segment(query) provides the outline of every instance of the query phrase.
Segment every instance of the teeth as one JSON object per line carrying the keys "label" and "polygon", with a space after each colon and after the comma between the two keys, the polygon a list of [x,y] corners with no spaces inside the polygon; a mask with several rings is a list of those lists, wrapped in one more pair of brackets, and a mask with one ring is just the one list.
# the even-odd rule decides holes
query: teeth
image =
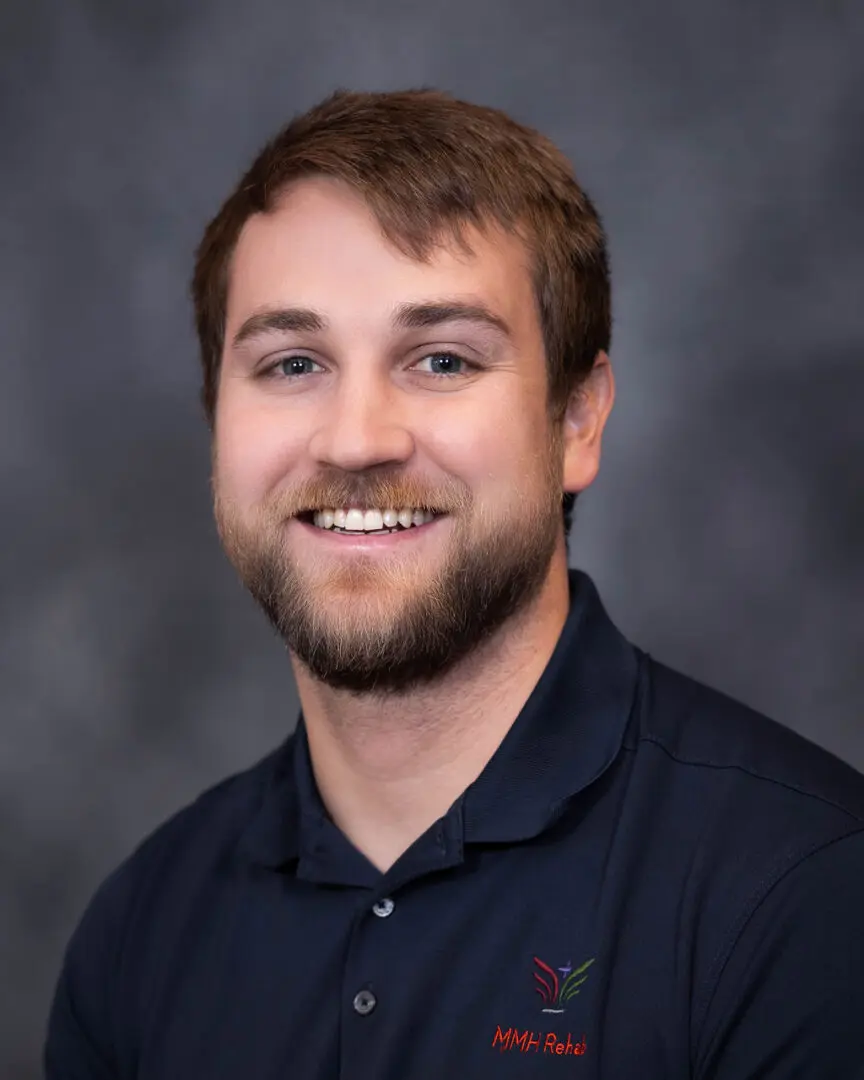
{"label": "teeth", "polygon": [[383,527],[383,516],[380,510],[367,510],[363,518],[363,527],[365,531],[369,532],[381,530]]}
{"label": "teeth", "polygon": [[433,513],[419,509],[404,508],[397,511],[389,508],[383,511],[374,509],[364,511],[356,508],[319,510],[312,515],[315,526],[325,529],[335,527],[353,532],[380,533],[389,529],[395,529],[397,524],[405,528],[422,525],[432,521],[436,517]]}
{"label": "teeth", "polygon": [[349,531],[364,531],[364,515],[363,511],[356,509],[349,509],[345,515],[345,519],[344,528]]}

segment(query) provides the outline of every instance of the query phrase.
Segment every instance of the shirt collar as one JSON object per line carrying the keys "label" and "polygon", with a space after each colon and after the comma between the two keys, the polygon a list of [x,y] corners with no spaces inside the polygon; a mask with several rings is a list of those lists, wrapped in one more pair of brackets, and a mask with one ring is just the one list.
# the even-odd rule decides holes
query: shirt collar
{"label": "shirt collar", "polygon": [[466,843],[515,841],[535,836],[555,820],[568,800],[594,782],[612,764],[620,749],[635,697],[638,663],[637,652],[610,621],[592,580],[582,571],[570,570],[570,611],[555,649],[531,695],[486,768],[462,798]]}
{"label": "shirt collar", "polygon": [[[568,800],[591,784],[609,767],[619,752],[636,693],[639,655],[612,623],[589,576],[580,570],[569,570],[570,609],[553,654],[534,690],[484,771],[453,806],[441,823],[449,833],[457,826],[465,843],[522,841],[540,833],[557,818]],[[300,857],[302,835],[304,858],[314,847],[314,839],[326,826],[327,816],[315,785],[302,715],[295,732],[274,755],[259,808],[240,840],[241,850],[256,862],[275,868]]]}

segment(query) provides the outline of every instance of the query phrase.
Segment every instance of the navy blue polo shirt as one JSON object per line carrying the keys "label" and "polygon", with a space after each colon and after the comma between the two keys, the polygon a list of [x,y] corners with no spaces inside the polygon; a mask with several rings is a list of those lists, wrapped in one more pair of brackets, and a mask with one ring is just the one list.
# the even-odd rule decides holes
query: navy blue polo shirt
{"label": "navy blue polo shirt", "polygon": [[864,778],[836,758],[746,707],[661,665],[626,641],[610,621],[588,576],[572,571],[570,614],[554,654],[532,695],[481,776],[385,874],[373,867],[332,824],[315,788],[303,722],[274,754],[207,792],[157,830],[101,885],[69,943],[51,1011],[45,1053],[48,1080],[427,1080],[543,1077],[765,1080],[864,1077]]}

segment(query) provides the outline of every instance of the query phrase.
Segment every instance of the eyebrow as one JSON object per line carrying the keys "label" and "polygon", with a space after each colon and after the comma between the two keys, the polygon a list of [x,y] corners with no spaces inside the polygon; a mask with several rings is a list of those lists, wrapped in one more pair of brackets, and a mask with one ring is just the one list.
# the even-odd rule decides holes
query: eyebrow
{"label": "eyebrow", "polygon": [[[392,328],[404,330],[428,328],[444,323],[457,321],[468,322],[486,327],[507,338],[512,338],[512,332],[506,320],[482,303],[446,299],[441,301],[418,303],[404,303],[397,306],[391,319]],[[234,348],[252,339],[272,333],[287,332],[315,333],[327,330],[329,325],[323,315],[313,309],[293,307],[260,311],[244,321],[234,336],[232,343]]]}

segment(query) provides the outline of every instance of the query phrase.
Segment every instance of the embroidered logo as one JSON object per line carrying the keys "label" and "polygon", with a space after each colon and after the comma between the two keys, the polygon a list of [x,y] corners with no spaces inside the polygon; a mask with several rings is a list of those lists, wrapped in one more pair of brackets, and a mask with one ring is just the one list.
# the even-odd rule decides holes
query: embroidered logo
{"label": "embroidered logo", "polygon": [[581,985],[588,979],[587,970],[594,962],[595,958],[591,958],[574,969],[570,963],[555,970],[535,956],[534,963],[538,970],[534,971],[535,989],[544,1003],[543,1013],[559,1014],[564,1012],[566,1003],[580,992]]}
{"label": "embroidered logo", "polygon": [[[560,1056],[583,1056],[586,1052],[586,1037],[583,1033],[581,1040],[574,1040],[572,1033],[561,1034],[551,1031],[520,1030],[511,1026],[503,1028],[499,1023],[496,1027],[491,1046],[500,1052],[539,1053]],[[544,1003],[543,1013],[562,1014],[565,1010],[566,1003],[578,994],[588,977],[588,970],[597,958],[590,958],[574,969],[570,963],[555,970],[536,956],[533,961],[536,968],[534,972],[535,988]]]}

